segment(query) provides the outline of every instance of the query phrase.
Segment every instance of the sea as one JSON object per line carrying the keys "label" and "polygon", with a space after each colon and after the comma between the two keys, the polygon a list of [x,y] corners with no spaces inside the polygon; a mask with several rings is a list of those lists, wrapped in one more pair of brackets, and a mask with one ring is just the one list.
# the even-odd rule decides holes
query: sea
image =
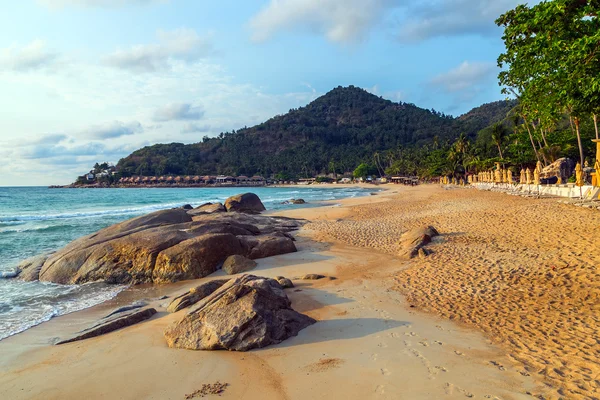
{"label": "sea", "polygon": [[[157,210],[179,207],[186,204],[195,206],[208,202],[223,202],[227,197],[249,190],[242,188],[163,188],[53,189],[42,187],[0,187],[0,340],[25,330],[57,316],[88,308],[112,298],[127,287],[100,283],[90,283],[82,285],[61,285],[44,282],[23,282],[13,278],[21,261],[33,256],[57,250],[76,238],[86,235],[113,224]],[[319,206],[323,201],[369,195],[369,190],[358,188],[321,188],[313,185],[305,187],[263,187],[250,189],[259,196],[268,210]],[[291,205],[282,203],[293,198],[302,198],[308,203],[304,205]]]}

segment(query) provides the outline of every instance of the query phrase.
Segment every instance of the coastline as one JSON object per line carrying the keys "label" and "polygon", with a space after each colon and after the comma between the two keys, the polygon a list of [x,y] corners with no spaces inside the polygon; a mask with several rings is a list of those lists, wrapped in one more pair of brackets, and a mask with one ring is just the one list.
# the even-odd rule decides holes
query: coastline
{"label": "coastline", "polygon": [[[379,195],[337,200],[327,206],[272,212],[278,215],[312,220],[297,236],[299,252],[258,260],[257,275],[291,277],[307,273],[320,273],[337,277],[334,281],[295,281],[300,292],[288,291],[295,309],[317,319],[318,323],[279,345],[245,353],[179,351],[167,348],[162,335],[164,328],[181,314],[167,314],[161,306],[165,301],[153,300],[159,313],[147,322],[99,337],[63,346],[48,346],[49,338],[79,329],[108,310],[140,298],[157,298],[165,294],[173,295],[210,278],[153,287],[135,287],[119,294],[115,299],[92,308],[57,318],[0,342],[1,359],[0,392],[10,398],[99,398],[118,391],[121,398],[180,398],[205,384],[219,380],[230,384],[223,398],[324,398],[339,397],[431,399],[447,396],[505,398],[530,398],[525,392],[536,392],[540,384],[531,377],[517,374],[515,362],[479,332],[446,320],[416,311],[400,292],[394,289],[392,278],[412,265],[372,246],[349,245],[318,228],[319,223],[343,223],[361,215],[361,209],[382,206],[417,193],[419,189],[388,185]],[[503,371],[490,361],[505,366],[508,371]],[[131,377],[125,382],[119,377],[123,375]],[[209,278],[222,276],[220,270]]]}

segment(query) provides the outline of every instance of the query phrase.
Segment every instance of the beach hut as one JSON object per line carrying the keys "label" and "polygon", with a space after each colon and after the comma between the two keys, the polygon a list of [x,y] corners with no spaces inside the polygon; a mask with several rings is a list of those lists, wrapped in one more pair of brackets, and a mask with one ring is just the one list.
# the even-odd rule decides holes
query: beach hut
{"label": "beach hut", "polygon": [[166,178],[166,182],[169,184],[172,184],[174,182],[174,178],[173,176],[169,176]]}
{"label": "beach hut", "polygon": [[180,176],[178,176],[174,178],[174,182],[177,184],[180,184],[182,181],[182,177]]}
{"label": "beach hut", "polygon": [[199,176],[195,176],[192,178],[194,183],[201,183],[201,177]]}

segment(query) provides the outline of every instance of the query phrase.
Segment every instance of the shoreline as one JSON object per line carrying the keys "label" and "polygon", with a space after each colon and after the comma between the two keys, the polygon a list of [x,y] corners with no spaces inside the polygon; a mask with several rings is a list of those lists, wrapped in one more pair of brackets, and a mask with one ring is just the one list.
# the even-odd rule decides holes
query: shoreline
{"label": "shoreline", "polygon": [[[260,260],[253,274],[267,276],[281,275],[290,277],[306,273],[320,273],[337,277],[336,281],[295,281],[300,292],[287,291],[295,309],[317,319],[318,323],[279,345],[245,353],[179,351],[167,348],[162,335],[164,328],[181,314],[166,314],[157,299],[150,304],[157,306],[158,314],[146,322],[99,337],[68,345],[48,346],[47,338],[79,329],[108,310],[136,299],[176,294],[197,283],[223,276],[223,270],[200,280],[149,287],[138,286],[122,292],[113,300],[85,310],[59,317],[0,342],[1,359],[0,388],[11,398],[51,398],[106,397],[118,389],[122,398],[181,398],[206,383],[219,380],[230,384],[223,398],[322,398],[341,397],[430,399],[446,396],[494,396],[517,399],[531,398],[524,392],[537,390],[539,383],[528,377],[499,370],[490,360],[507,366],[514,362],[480,333],[450,321],[415,311],[403,296],[392,288],[393,282],[387,279],[408,268],[410,264],[379,250],[368,250],[328,238],[314,228],[314,223],[345,221],[357,215],[355,208],[385,205],[407,190],[400,186],[386,185],[390,188],[376,196],[364,196],[333,201],[335,205],[271,212],[278,215],[312,220],[297,235],[299,252]],[[132,377],[128,385],[119,382],[115,375],[122,373]],[[52,376],[50,384],[64,389],[51,391],[41,377]]]}

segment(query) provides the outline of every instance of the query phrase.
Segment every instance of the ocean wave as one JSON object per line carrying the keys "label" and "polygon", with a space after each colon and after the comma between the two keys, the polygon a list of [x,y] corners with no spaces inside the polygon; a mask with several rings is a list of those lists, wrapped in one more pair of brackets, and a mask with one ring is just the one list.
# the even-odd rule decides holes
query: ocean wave
{"label": "ocean wave", "polygon": [[[24,305],[17,302],[8,304],[10,307],[7,313],[0,314],[0,340],[24,331],[58,316],[64,315],[82,310],[100,304],[113,298],[119,293],[124,290],[127,286],[115,286],[108,289],[92,288],[82,285],[75,287],[65,287],[68,293],[59,293],[55,296],[49,295],[43,296],[43,302],[37,301],[39,298],[31,298],[29,304]],[[67,299],[63,299],[69,294],[74,295],[74,297]],[[85,293],[77,293],[83,291]]]}
{"label": "ocean wave", "polygon": [[75,212],[56,214],[42,214],[38,215],[32,214],[27,215],[5,216],[0,216],[0,225],[5,224],[9,225],[21,222],[40,221],[69,219],[95,217],[110,216],[129,215],[142,214],[142,213],[183,206],[185,204],[189,204],[186,202],[178,202],[176,203],[167,203],[155,204],[147,206],[137,207],[131,207],[119,209],[90,210]]}
{"label": "ocean wave", "polygon": [[20,271],[17,269],[11,269],[13,270],[4,271],[0,271],[0,279],[8,279],[16,277],[18,275]]}

